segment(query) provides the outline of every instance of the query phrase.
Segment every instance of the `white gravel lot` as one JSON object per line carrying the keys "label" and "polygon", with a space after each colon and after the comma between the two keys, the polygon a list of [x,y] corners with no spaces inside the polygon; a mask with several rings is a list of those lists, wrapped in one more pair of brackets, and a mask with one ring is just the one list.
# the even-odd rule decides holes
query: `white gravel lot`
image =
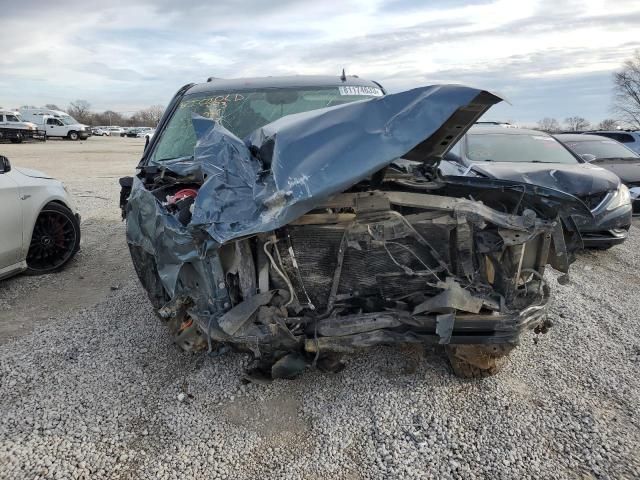
{"label": "white gravel lot", "polygon": [[[240,378],[248,356],[232,353],[218,358],[182,353],[171,340],[163,324],[154,315],[139,284],[128,271],[117,291],[108,289],[98,304],[52,315],[25,334],[0,346],[0,478],[175,479],[182,478],[281,479],[487,478],[640,479],[640,331],[639,304],[640,230],[633,226],[630,241],[608,252],[585,252],[573,266],[570,285],[558,285],[552,272],[547,274],[554,292],[549,315],[555,325],[546,336],[526,335],[502,374],[482,381],[461,380],[452,375],[442,352],[380,348],[348,357],[347,370],[335,375],[311,371],[295,381],[275,381],[268,385],[243,385]],[[50,281],[24,287],[30,292],[51,287]],[[85,250],[83,262],[92,263],[93,252]]]}

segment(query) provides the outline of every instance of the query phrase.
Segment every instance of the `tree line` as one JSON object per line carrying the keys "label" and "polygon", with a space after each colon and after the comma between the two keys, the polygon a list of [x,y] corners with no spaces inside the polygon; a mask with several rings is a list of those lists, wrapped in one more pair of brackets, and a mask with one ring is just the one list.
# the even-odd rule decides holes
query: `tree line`
{"label": "tree line", "polygon": [[578,116],[573,116],[565,119],[563,123],[559,122],[556,118],[546,117],[537,122],[536,129],[550,133],[567,132],[580,132],[590,130],[616,130],[621,124],[621,122],[613,118],[606,119],[597,124],[592,125],[589,121],[582,117]]}
{"label": "tree line", "polygon": [[[123,126],[139,126],[156,127],[164,111],[164,107],[160,105],[155,105],[138,111],[129,116],[126,116],[119,112],[108,110],[101,112],[92,112],[90,103],[85,100],[77,100],[70,103],[67,108],[61,108],[55,104],[46,104],[45,107],[52,110],[64,111],[74,118],[80,123],[93,126],[108,126],[112,125]],[[36,108],[29,106],[23,106],[23,108]]]}

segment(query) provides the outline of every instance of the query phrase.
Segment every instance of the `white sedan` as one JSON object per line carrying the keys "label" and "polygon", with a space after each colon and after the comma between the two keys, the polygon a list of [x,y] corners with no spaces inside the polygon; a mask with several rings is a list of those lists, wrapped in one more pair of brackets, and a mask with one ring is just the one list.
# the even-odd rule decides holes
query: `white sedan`
{"label": "white sedan", "polygon": [[145,140],[151,140],[153,137],[155,133],[155,129],[150,128],[146,128],[144,129],[140,129],[137,134],[136,136],[139,138],[145,138]]}
{"label": "white sedan", "polygon": [[20,168],[12,168],[8,159],[0,155],[0,203],[3,212],[0,216],[0,279],[24,271],[30,274],[37,274],[53,272],[64,266],[79,251],[80,241],[80,218],[68,193],[61,182],[35,170]]}

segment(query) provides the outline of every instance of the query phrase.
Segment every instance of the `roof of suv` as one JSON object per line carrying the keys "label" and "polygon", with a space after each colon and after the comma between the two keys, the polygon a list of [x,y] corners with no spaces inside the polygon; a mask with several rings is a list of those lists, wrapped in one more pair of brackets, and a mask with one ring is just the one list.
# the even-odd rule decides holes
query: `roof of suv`
{"label": "roof of suv", "polygon": [[591,134],[610,133],[631,134],[639,134],[640,132],[636,131],[628,130],[596,130],[592,131],[584,132],[584,134]]}
{"label": "roof of suv", "polygon": [[346,76],[344,80],[339,76],[307,75],[297,75],[293,76],[275,76],[248,78],[222,79],[214,78],[207,82],[195,85],[188,90],[187,94],[206,92],[238,90],[237,91],[270,88],[318,87],[333,87],[342,85],[347,86],[364,86],[378,88],[383,88],[378,83],[355,76]]}

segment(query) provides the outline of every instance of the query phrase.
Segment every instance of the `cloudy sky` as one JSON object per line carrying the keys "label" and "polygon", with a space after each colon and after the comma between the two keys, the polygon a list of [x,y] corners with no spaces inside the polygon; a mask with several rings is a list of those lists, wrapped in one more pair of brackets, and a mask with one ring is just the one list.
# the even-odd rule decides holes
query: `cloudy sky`
{"label": "cloudy sky", "polygon": [[7,107],[53,103],[63,106],[76,99],[87,99],[95,110],[111,109],[127,113],[153,104],[165,104],[182,84],[204,81],[208,76],[231,77],[300,74],[338,74],[342,70],[382,82],[391,92],[434,83],[462,83],[496,91],[512,102],[493,108],[488,118],[533,123],[546,115],[563,119],[576,114],[596,122],[610,115],[612,72],[640,46],[640,0],[323,0],[254,0],[238,1],[158,0],[58,1],[0,0],[2,23],[0,30],[0,105]]}

